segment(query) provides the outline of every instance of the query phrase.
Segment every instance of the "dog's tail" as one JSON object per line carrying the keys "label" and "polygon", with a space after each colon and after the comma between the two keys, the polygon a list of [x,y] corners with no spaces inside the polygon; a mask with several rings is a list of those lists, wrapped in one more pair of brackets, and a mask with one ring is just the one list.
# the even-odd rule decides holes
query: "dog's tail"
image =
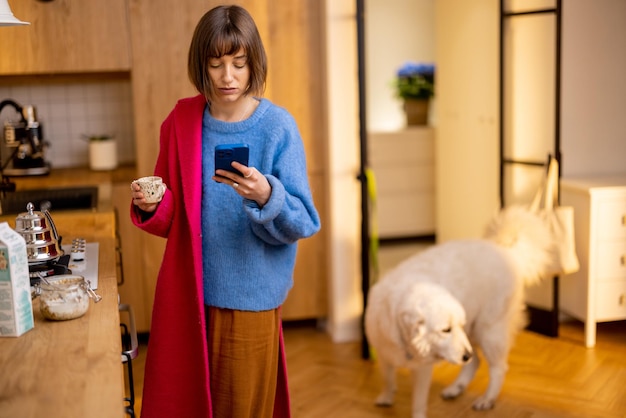
{"label": "dog's tail", "polygon": [[556,247],[549,229],[539,216],[530,212],[527,208],[520,206],[511,206],[499,211],[492,219],[486,227],[485,238],[498,244],[509,252],[515,265],[516,270],[526,286],[530,286],[536,284],[547,275],[546,272],[555,254]]}

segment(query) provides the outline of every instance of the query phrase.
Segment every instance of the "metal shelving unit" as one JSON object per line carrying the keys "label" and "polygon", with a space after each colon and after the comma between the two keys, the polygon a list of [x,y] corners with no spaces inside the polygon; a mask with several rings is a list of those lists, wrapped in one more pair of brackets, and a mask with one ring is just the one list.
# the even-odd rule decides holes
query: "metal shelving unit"
{"label": "metal shelving unit", "polygon": [[[515,19],[538,15],[554,15],[555,21],[555,51],[556,55],[555,70],[555,99],[554,112],[555,124],[553,149],[551,155],[555,156],[561,168],[561,154],[560,150],[561,140],[561,54],[562,12],[561,0],[555,0],[555,7],[531,10],[517,11],[506,11],[507,0],[500,0],[500,66],[499,70],[500,76],[500,124],[499,128],[500,146],[500,205],[505,206],[506,167],[517,165],[547,169],[547,161],[532,161],[509,158],[505,155],[506,140],[505,135],[506,109],[505,92],[506,88],[505,79],[506,60],[505,50],[507,23]],[[530,315],[528,329],[548,336],[557,337],[559,325],[558,319],[559,313],[559,278],[554,276],[552,285],[553,289],[551,310],[529,305],[528,310]]]}

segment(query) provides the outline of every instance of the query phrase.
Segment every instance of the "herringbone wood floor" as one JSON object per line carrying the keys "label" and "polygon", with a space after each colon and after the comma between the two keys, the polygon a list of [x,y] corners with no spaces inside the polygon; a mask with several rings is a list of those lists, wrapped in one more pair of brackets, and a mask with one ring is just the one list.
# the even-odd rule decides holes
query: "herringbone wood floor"
{"label": "herringbone wood floor", "polygon": [[[438,393],[455,378],[458,367],[442,363],[436,367],[430,393],[429,418],[502,417],[539,418],[574,417],[582,418],[603,417],[626,417],[626,323],[601,324],[597,348],[587,350],[583,345],[583,329],[580,323],[563,324],[560,337],[555,339],[524,331],[519,336],[509,358],[510,367],[502,392],[494,409],[490,411],[473,411],[470,404],[487,387],[487,368],[483,361],[475,380],[463,396],[453,401],[443,401]],[[372,403],[379,390],[380,374],[375,362],[360,359],[360,344],[332,344],[324,333],[309,329],[288,327],[286,333],[288,361],[294,418],[339,418],[410,417],[410,377],[408,371],[402,370],[398,375],[399,386],[395,405],[390,408],[378,408]]]}
{"label": "herringbone wood floor", "polygon": [[[487,368],[483,361],[475,379],[463,396],[453,401],[443,401],[438,394],[456,375],[459,367],[441,363],[436,367],[430,393],[429,418],[463,418],[467,417],[486,418],[585,418],[626,417],[626,322],[599,324],[597,347],[587,350],[583,344],[583,328],[581,322],[562,323],[559,338],[551,338],[525,331],[519,335],[509,358],[510,366],[502,392],[493,410],[477,412],[471,409],[472,402],[487,386]],[[410,418],[410,377],[408,371],[401,370],[398,375],[398,390],[395,406],[388,408],[378,408],[372,403],[379,390],[380,376],[375,360],[362,360],[360,342],[333,344],[327,334],[308,324],[285,324],[285,335],[293,418]],[[142,344],[139,357],[134,361],[136,391],[140,398],[141,394],[145,348]],[[142,399],[137,399],[136,412],[140,411]]]}

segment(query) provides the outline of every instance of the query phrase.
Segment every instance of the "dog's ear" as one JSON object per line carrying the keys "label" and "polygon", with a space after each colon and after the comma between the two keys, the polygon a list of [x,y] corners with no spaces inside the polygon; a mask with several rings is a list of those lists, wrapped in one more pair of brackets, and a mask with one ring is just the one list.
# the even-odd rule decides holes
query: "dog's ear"
{"label": "dog's ear", "polygon": [[413,358],[412,353],[416,348],[421,357],[427,354],[424,350],[424,344],[419,343],[426,332],[426,328],[425,319],[417,309],[411,309],[413,310],[401,312],[398,317],[398,329],[403,346],[408,360]]}

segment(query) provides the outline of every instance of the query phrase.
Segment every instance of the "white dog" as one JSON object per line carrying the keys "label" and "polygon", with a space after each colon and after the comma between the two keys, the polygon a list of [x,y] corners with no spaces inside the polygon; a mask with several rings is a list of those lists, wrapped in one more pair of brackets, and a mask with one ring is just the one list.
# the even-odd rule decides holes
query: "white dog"
{"label": "white dog", "polygon": [[365,315],[365,331],[369,342],[376,351],[384,379],[384,389],[375,401],[378,406],[392,405],[395,388],[395,368],[408,367],[413,375],[412,404],[412,418],[425,418],[433,364],[442,359],[464,366],[455,381],[440,394],[447,400],[461,395],[474,376],[479,366],[478,356],[473,354],[472,345],[480,348],[489,366],[489,384],[487,390],[472,406],[477,410],[491,409],[500,392],[506,374],[508,354],[515,335],[525,324],[523,291],[525,286],[539,282],[556,248],[540,219],[515,206],[499,213],[489,225],[484,239],[450,241],[430,248],[406,260],[390,272],[371,288]]}

